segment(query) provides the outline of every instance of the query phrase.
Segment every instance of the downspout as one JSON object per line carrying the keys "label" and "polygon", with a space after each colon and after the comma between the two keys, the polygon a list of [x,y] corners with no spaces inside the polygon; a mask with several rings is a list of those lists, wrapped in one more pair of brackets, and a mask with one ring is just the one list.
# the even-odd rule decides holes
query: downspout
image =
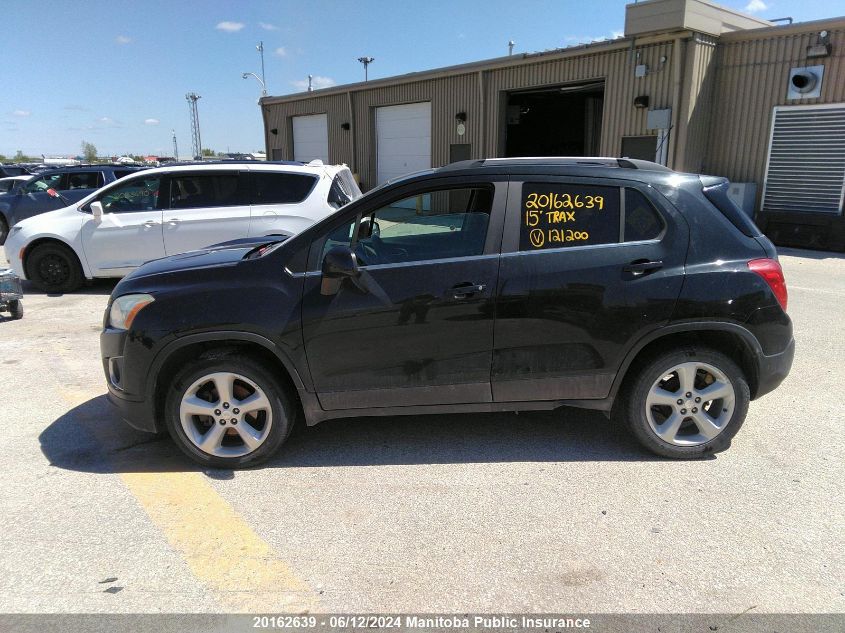
{"label": "downspout", "polygon": [[682,81],[682,71],[683,67],[682,52],[682,43],[681,36],[674,38],[673,47],[673,93],[674,91],[671,122],[671,126],[668,132],[670,136],[669,141],[669,153],[667,159],[667,166],[673,169],[676,169],[675,160],[677,152],[679,137],[677,133],[681,107]]}
{"label": "downspout", "polygon": [[485,158],[487,153],[486,143],[487,127],[485,102],[484,79],[483,81],[484,73],[483,69],[478,71],[478,84],[480,103],[480,134],[479,143],[480,145],[479,158]]}
{"label": "downspout", "polygon": [[351,149],[352,149],[351,163],[350,167],[353,174],[357,173],[356,137],[357,131],[357,127],[355,123],[355,119],[351,91],[347,91],[347,96],[350,119]]}

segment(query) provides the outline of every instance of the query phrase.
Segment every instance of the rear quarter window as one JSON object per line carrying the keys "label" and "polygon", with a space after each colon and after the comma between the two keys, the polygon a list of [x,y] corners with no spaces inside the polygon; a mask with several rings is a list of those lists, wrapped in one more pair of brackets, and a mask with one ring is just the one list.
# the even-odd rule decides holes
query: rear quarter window
{"label": "rear quarter window", "polygon": [[265,204],[293,204],[302,202],[307,198],[317,181],[317,176],[306,174],[259,172],[251,172],[252,186],[252,204],[260,205]]}
{"label": "rear quarter window", "polygon": [[658,239],[664,228],[664,223],[662,217],[645,195],[636,189],[626,188],[624,209],[625,217],[623,242],[631,242]]}

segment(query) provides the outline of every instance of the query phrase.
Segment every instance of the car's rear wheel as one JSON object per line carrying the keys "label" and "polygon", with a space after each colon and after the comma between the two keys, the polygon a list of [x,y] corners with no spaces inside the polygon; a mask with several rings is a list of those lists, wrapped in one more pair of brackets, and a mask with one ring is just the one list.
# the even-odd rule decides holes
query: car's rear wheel
{"label": "car's rear wheel", "polygon": [[723,353],[708,349],[663,352],[644,366],[623,392],[620,407],[622,416],[633,434],[645,448],[662,456],[685,459],[695,458],[725,450],[745,420],[750,399],[750,391],[746,378],[738,365]]}
{"label": "car's rear wheel", "polygon": [[0,216],[0,246],[4,245],[6,240],[8,236],[9,229],[8,224],[4,217]]}
{"label": "car's rear wheel", "polygon": [[27,256],[25,264],[28,278],[37,288],[48,293],[57,292],[71,292],[79,288],[83,281],[83,273],[78,259],[71,249],[61,244],[55,243],[45,243],[35,247]]}
{"label": "car's rear wheel", "polygon": [[198,360],[181,371],[174,380],[166,399],[166,422],[169,433],[183,452],[201,465],[222,468],[239,468],[257,465],[273,455],[289,435],[294,420],[295,410],[288,394],[275,377],[265,366],[245,356],[232,355]]}

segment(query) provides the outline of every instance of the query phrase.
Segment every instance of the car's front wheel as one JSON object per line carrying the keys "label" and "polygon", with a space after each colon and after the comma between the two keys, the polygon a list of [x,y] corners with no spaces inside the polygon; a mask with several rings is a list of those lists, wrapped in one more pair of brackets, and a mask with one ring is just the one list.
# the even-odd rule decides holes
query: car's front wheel
{"label": "car's front wheel", "polygon": [[645,448],[662,456],[684,459],[691,459],[725,450],[745,420],[750,399],[750,389],[742,370],[726,354],[708,349],[690,349],[662,353],[638,370],[636,375],[623,392],[618,411],[633,434]]}
{"label": "car's front wheel", "polygon": [[224,468],[240,468],[258,465],[273,455],[289,435],[293,422],[295,409],[287,392],[267,367],[245,356],[232,354],[228,356],[200,359],[185,367],[176,377],[169,390],[166,401],[166,422],[169,433],[181,450],[195,461],[205,466]]}
{"label": "car's front wheel", "polygon": [[38,289],[49,293],[56,292],[60,293],[71,292],[79,288],[83,282],[83,273],[78,259],[71,249],[59,243],[44,243],[37,246],[27,255],[25,264],[28,278]]}

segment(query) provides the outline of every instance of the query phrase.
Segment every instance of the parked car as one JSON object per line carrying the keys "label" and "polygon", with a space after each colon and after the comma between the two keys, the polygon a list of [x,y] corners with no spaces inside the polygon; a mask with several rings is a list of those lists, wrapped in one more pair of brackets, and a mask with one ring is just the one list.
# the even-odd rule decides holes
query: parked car
{"label": "parked car", "polygon": [[31,178],[26,184],[17,188],[13,195],[0,199],[0,246],[4,243],[10,227],[27,218],[64,207],[80,200],[103,186],[138,170],[136,168],[109,165],[77,167],[73,166],[49,170]]}
{"label": "parked car", "polygon": [[99,277],[121,277],[146,261],[186,252],[226,240],[252,236],[289,235],[299,232],[362,194],[347,166],[327,166],[318,161],[305,165],[301,163],[228,162],[191,164],[150,169],[113,183],[69,206],[20,222],[12,228],[6,243],[6,256],[16,273],[46,291],[69,292],[78,288],[84,280]]}
{"label": "parked car", "polygon": [[224,245],[147,263],[116,284],[106,311],[100,347],[110,398],[131,426],[154,433],[167,430],[184,453],[205,466],[232,468],[256,465],[279,449],[300,414],[309,426],[327,419],[355,416],[557,409],[566,405],[598,410],[625,423],[646,449],[671,458],[694,458],[725,450],[744,421],[750,401],[775,389],[791,369],[794,345],[785,284],[774,246],[728,198],[726,179],[671,172],[660,165],[636,160],[551,158],[470,161],[424,172],[384,185],[295,236]]}
{"label": "parked car", "polygon": [[25,175],[23,176],[15,176],[0,178],[0,195],[12,193],[24,182],[28,181],[33,176],[29,175]]}

